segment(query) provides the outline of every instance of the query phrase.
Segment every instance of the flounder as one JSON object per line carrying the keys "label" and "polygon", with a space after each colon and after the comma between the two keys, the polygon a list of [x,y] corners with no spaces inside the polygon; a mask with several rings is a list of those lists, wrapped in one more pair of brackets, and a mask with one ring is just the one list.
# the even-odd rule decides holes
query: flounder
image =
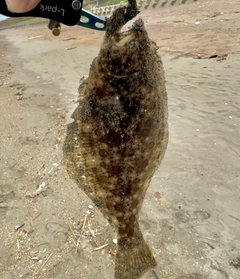
{"label": "flounder", "polygon": [[157,46],[149,38],[142,19],[137,19],[129,30],[121,32],[124,21],[125,7],[120,7],[113,14],[108,23],[106,34],[98,56],[92,62],[88,78],[79,85],[79,104],[71,117],[75,120],[68,125],[63,151],[64,161],[69,175],[89,197],[118,232],[118,249],[115,264],[115,279],[138,279],[148,270],[156,266],[156,262],[140,231],[138,220],[139,211],[151,179],[156,169],[164,156],[168,140],[168,125],[167,98],[163,65],[161,59],[157,53]]}

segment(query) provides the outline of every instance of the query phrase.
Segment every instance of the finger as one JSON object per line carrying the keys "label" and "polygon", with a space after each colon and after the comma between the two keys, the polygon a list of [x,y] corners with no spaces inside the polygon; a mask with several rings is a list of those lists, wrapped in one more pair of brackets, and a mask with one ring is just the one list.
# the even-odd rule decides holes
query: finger
{"label": "finger", "polygon": [[19,13],[26,12],[27,12],[33,9],[41,0],[6,0],[6,3],[10,11]]}

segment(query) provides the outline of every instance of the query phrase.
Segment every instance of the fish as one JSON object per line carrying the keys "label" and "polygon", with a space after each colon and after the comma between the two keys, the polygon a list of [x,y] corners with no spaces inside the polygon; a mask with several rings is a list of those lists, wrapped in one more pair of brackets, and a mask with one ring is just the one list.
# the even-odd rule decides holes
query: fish
{"label": "fish", "polygon": [[109,222],[116,230],[118,235],[117,250],[115,261],[115,279],[138,279],[146,272],[156,267],[157,263],[148,245],[144,239],[139,224],[139,213],[147,190],[153,175],[163,159],[168,143],[168,104],[163,63],[157,52],[158,47],[149,37],[143,22],[141,18],[136,19],[128,30],[123,31],[125,7],[119,7],[108,20],[106,32],[98,55],[91,64],[88,77],[82,78],[78,90],[79,94],[78,105],[72,115],[73,121],[67,125],[66,137],[63,146],[63,160],[70,178],[87,194]]}

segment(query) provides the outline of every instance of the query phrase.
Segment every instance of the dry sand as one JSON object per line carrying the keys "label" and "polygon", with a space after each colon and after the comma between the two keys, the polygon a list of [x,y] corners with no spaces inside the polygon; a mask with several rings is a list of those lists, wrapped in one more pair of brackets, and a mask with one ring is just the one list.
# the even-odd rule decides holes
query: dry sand
{"label": "dry sand", "polygon": [[[140,215],[142,230],[158,262],[156,272],[160,279],[234,279],[240,278],[240,111],[240,31],[240,9],[238,1],[199,1],[193,4],[159,10],[144,11],[139,16],[145,20],[150,35],[158,44],[165,65],[169,103],[170,140],[165,159],[153,178]],[[81,190],[70,180],[62,163],[62,147],[69,115],[76,104],[78,81],[83,75],[87,75],[90,63],[99,50],[103,34],[78,27],[63,27],[61,37],[53,37],[44,25],[33,27],[0,31],[0,170],[0,279],[22,278],[47,279],[113,278],[115,245],[112,241],[117,235],[95,207],[91,208],[91,202]],[[150,271],[144,278],[155,278]],[[105,244],[110,244],[101,250],[94,249]]]}

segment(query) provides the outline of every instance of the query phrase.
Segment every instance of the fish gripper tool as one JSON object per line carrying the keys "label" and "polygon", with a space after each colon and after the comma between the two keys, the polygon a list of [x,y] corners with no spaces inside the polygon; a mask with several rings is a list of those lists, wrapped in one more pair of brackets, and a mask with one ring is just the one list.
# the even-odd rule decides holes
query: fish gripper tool
{"label": "fish gripper tool", "polygon": [[[83,9],[83,0],[62,1],[56,0],[43,0],[32,10],[28,12],[20,13],[16,13],[9,10],[6,4],[5,0],[0,0],[0,13],[8,17],[34,17],[45,18],[49,19],[48,27],[56,37],[60,34],[61,23],[68,26],[72,26],[76,25],[96,30],[105,31],[106,27],[107,18],[102,18],[90,12]],[[135,17],[140,11],[137,9],[136,0],[129,0],[129,5],[126,9],[125,18],[126,23]]]}

